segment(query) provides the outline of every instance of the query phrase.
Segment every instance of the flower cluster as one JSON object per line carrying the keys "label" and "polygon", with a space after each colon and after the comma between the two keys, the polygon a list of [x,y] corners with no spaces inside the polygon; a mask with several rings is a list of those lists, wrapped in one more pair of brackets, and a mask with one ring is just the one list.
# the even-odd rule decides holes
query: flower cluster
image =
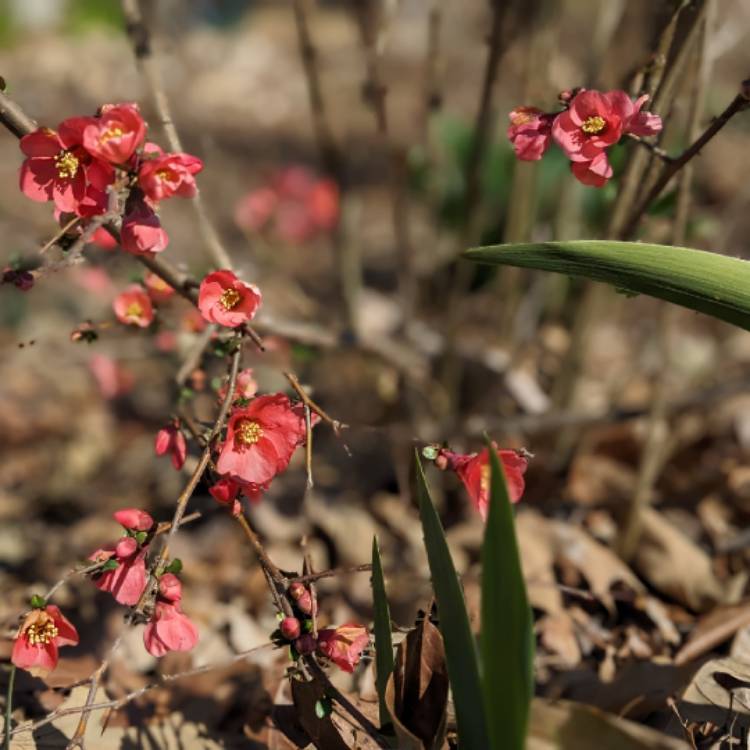
{"label": "flower cluster", "polygon": [[20,188],[25,195],[35,201],[53,202],[59,219],[67,223],[71,216],[85,220],[108,211],[111,191],[126,198],[121,235],[122,249],[133,254],[156,253],[165,249],[169,241],[157,215],[159,202],[172,196],[193,197],[197,190],[194,176],[204,168],[201,159],[185,153],[166,153],[157,145],[146,140],[147,126],[135,102],[103,105],[96,116],[71,117],[61,122],[56,130],[42,127],[20,139],[20,148],[26,157],[20,169]]}
{"label": "flower cluster", "polygon": [[553,139],[570,160],[572,173],[582,183],[597,187],[603,187],[613,175],[606,149],[620,141],[623,136],[630,134],[643,137],[657,134],[663,129],[660,116],[641,110],[649,97],[645,95],[634,100],[623,91],[615,90],[603,93],[595,90],[578,89],[560,94],[560,99],[566,108],[560,113],[546,113],[534,107],[517,107],[509,113],[508,137],[513,145],[517,158],[524,160],[540,160]]}
{"label": "flower cluster", "polygon": [[341,669],[351,673],[359,662],[363,651],[369,646],[370,640],[367,628],[356,623],[348,623],[339,627],[322,629],[314,633],[313,618],[317,613],[317,603],[310,589],[297,580],[288,587],[287,596],[294,604],[294,614],[282,619],[275,637],[278,642],[291,644],[292,658],[315,653],[329,659]]}
{"label": "flower cluster", "polygon": [[[460,454],[441,448],[435,452],[435,464],[442,470],[448,469],[454,471],[462,481],[473,503],[485,521],[489,510],[490,488],[490,478],[489,451],[486,447],[480,453]],[[521,499],[525,488],[524,474],[528,465],[527,457],[521,452],[499,449],[494,442],[493,446],[504,469],[510,502],[515,503]]]}
{"label": "flower cluster", "polygon": [[251,191],[241,198],[235,207],[235,221],[240,228],[248,232],[272,231],[281,241],[293,244],[302,244],[325,232],[330,232],[339,221],[339,190],[332,180],[318,178],[304,167],[294,166],[283,170],[269,180],[268,184]]}

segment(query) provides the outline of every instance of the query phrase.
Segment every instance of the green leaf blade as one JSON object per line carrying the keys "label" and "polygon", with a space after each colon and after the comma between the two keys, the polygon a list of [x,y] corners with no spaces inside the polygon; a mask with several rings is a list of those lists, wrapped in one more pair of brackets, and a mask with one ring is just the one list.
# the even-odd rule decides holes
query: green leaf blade
{"label": "green leaf blade", "polygon": [[533,654],[534,646],[533,623],[521,566],[514,521],[503,468],[494,448],[488,440],[490,463],[490,503],[482,551],[481,651],[483,692],[492,747],[498,750],[524,750],[530,704],[533,694]]}
{"label": "green leaf blade", "polygon": [[433,587],[438,606],[439,626],[444,640],[448,673],[453,693],[459,736],[462,750],[487,750],[491,747],[488,737],[476,643],[472,633],[462,589],[450,554],[442,525],[431,498],[418,454],[416,454],[416,477],[420,514]]}
{"label": "green leaf blade", "polygon": [[381,729],[392,721],[385,700],[385,693],[388,679],[394,668],[394,661],[389,604],[387,598],[383,570],[376,536],[374,536],[372,546],[372,576],[371,581],[373,593],[376,681],[376,685],[379,701],[379,714]]}
{"label": "green leaf blade", "polygon": [[576,241],[510,244],[490,246],[466,251],[463,257],[479,263],[509,265],[579,276],[613,285],[628,293],[645,294],[698,311],[750,331],[750,262],[713,253],[687,248],[631,242],[582,240]]}

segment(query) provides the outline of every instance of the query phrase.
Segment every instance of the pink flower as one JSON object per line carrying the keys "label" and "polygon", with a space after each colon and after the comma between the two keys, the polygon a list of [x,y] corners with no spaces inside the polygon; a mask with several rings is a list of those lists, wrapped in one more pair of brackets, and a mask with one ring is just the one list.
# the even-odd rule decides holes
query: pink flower
{"label": "pink flower", "polygon": [[177,576],[172,573],[166,573],[159,578],[159,595],[169,602],[175,603],[180,601],[182,597],[182,585]]}
{"label": "pink flower", "polygon": [[295,640],[300,636],[301,630],[300,621],[295,617],[285,617],[281,622],[279,628],[282,635],[288,640]]}
{"label": "pink flower", "polygon": [[45,677],[55,669],[59,658],[58,650],[60,646],[77,645],[80,639],[75,628],[62,614],[56,605],[48,605],[42,609],[33,609],[25,615],[24,620],[16,636],[10,661],[17,667],[29,671],[34,677]]}
{"label": "pink flower", "polygon": [[151,299],[155,302],[163,302],[172,297],[176,291],[159,276],[150,271],[146,273],[143,282]]}
{"label": "pink flower", "polygon": [[106,355],[97,353],[93,355],[89,361],[89,368],[96,381],[102,395],[106,399],[112,399],[127,393],[133,388],[134,378],[131,372],[120,365],[117,361]]}
{"label": "pink flower", "polygon": [[162,428],[158,431],[155,440],[155,452],[159,456],[169,453],[175,470],[180,470],[185,463],[187,452],[187,447],[185,438],[180,429],[178,423],[173,423]]}
{"label": "pink flower", "polygon": [[40,128],[20,139],[21,150],[27,157],[20,168],[20,189],[30,199],[40,202],[52,201],[60,211],[75,213],[80,216],[89,216],[102,213],[107,209],[106,187],[114,180],[114,170],[110,165],[91,156],[82,146],[83,131],[95,118],[77,117],[66,120],[61,123],[57,132],[47,128]]}
{"label": "pink flower", "polygon": [[[258,387],[257,381],[253,378],[253,370],[249,368],[239,371],[236,381],[234,399],[251,399],[256,395]],[[220,401],[223,401],[227,394],[228,384],[224,383],[219,389],[217,395]]]}
{"label": "pink flower", "polygon": [[134,531],[149,531],[155,523],[151,515],[145,511],[135,508],[126,508],[116,511],[113,515],[114,519],[126,529]]}
{"label": "pink flower", "polygon": [[661,131],[663,126],[661,117],[653,113],[641,111],[642,107],[648,99],[649,95],[642,95],[633,102],[633,112],[626,125],[625,132],[644,137],[655,135]]}
{"label": "pink flower", "polygon": [[605,148],[619,141],[632,113],[632,102],[625,92],[619,91],[604,93],[592,90],[583,90],[571,99],[569,108],[555,118],[552,129],[554,139],[572,161],[591,161]]}
{"label": "pink flower", "polygon": [[159,218],[152,208],[144,202],[138,202],[134,208],[123,219],[120,236],[122,248],[126,251],[138,255],[149,253],[157,253],[162,251],[169,245],[169,238],[167,232],[163,229]]}
{"label": "pink flower", "polygon": [[313,222],[319,229],[328,231],[334,228],[339,221],[340,206],[339,190],[337,184],[329,179],[321,179],[315,183],[307,198],[307,205]]}
{"label": "pink flower", "polygon": [[112,250],[118,247],[117,241],[107,230],[102,227],[98,227],[91,237],[90,242],[103,250]]}
{"label": "pink flower", "polygon": [[272,216],[278,203],[278,197],[276,191],[269,187],[262,187],[247,193],[236,205],[234,215],[237,226],[246,231],[258,231],[266,225]]}
{"label": "pink flower", "polygon": [[171,651],[189,651],[195,646],[198,640],[198,632],[196,627],[187,616],[183,613],[179,602],[157,601],[152,619],[147,625],[144,632],[144,644],[147,651],[155,657],[160,657]]}
{"label": "pink flower", "polygon": [[[486,448],[478,454],[459,454],[443,449],[439,453],[436,464],[441,469],[450,469],[456,472],[463,483],[472,501],[486,521],[489,506],[490,477],[489,452]],[[504,469],[510,502],[515,503],[521,499],[525,488],[524,476],[528,463],[522,455],[512,450],[501,450],[493,443],[495,449]]]}
{"label": "pink flower", "polygon": [[599,187],[603,187],[612,176],[613,172],[611,165],[609,164],[606,152],[602,151],[590,161],[571,161],[571,170],[574,176],[582,183],[590,186]]}
{"label": "pink flower", "polygon": [[539,160],[548,148],[551,136],[554,115],[546,114],[534,107],[518,107],[509,112],[510,125],[506,134],[514,147],[516,157],[521,160]]}
{"label": "pink flower", "polygon": [[220,270],[207,275],[200,284],[198,307],[203,318],[210,322],[229,327],[237,327],[252,319],[260,306],[262,298],[260,290],[255,286],[242,281],[230,270]]}
{"label": "pink flower", "polygon": [[150,200],[158,202],[175,195],[188,198],[195,196],[197,187],[194,176],[203,169],[203,163],[199,158],[183,153],[169,153],[144,161],[141,166],[138,175],[139,186]]}
{"label": "pink flower", "polygon": [[369,645],[370,640],[367,628],[356,623],[348,623],[335,629],[326,629],[319,631],[317,648],[319,653],[333,661],[339,668],[350,673],[354,671],[354,667],[359,663],[362,653]]}
{"label": "pink flower", "polygon": [[146,125],[135,102],[116,105],[106,105],[101,108],[101,116],[93,119],[83,130],[83,146],[92,156],[114,164],[123,164],[129,160],[145,139]]}
{"label": "pink flower", "polygon": [[113,303],[113,309],[118,320],[123,323],[144,328],[149,326],[154,318],[154,310],[150,299],[144,288],[139,284],[132,284],[116,297]]}
{"label": "pink flower", "polygon": [[90,555],[88,559],[97,562],[113,560],[117,563],[117,567],[95,574],[94,583],[100,590],[111,593],[117,602],[127,606],[131,606],[137,603],[146,585],[147,577],[145,563],[146,548],[140,550],[136,539],[128,536],[122,538],[115,546],[108,546],[97,550]]}
{"label": "pink flower", "polygon": [[273,478],[287,467],[295,449],[304,442],[306,434],[305,421],[302,408],[298,405],[293,406],[285,394],[263,395],[253,399],[247,407],[235,408],[228,421],[226,438],[217,463],[217,472],[235,481],[249,486],[250,491],[262,491]]}

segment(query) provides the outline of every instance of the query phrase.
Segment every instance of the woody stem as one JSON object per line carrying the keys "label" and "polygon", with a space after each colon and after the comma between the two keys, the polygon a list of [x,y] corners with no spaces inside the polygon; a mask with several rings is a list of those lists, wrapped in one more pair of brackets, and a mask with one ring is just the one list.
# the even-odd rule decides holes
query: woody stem
{"label": "woody stem", "polygon": [[12,704],[15,677],[16,673],[16,667],[14,663],[11,668],[9,678],[6,695],[5,716],[5,721],[4,742],[3,744],[4,750],[10,750],[11,726]]}

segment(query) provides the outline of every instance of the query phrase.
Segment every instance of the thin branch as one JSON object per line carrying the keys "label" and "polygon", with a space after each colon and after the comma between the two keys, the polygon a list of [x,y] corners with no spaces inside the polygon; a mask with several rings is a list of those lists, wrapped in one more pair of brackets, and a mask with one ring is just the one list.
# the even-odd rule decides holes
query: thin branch
{"label": "thin branch", "polygon": [[[157,61],[154,56],[150,30],[145,23],[139,0],[122,0],[122,7],[127,32],[132,44],[135,57],[144,76],[170,147],[174,152],[183,152],[184,150],[174,123],[168,98],[165,91]],[[197,191],[191,202],[195,210],[201,233],[215,263],[221,268],[230,269],[232,265],[230,257],[220,240],[218,234],[207,213],[199,191]]]}
{"label": "thin branch", "polygon": [[355,566],[334,568],[319,572],[307,574],[290,579],[291,581],[303,583],[310,583],[325,578],[336,577],[353,573],[364,572],[369,572],[373,569],[370,563]]}
{"label": "thin branch", "polygon": [[431,0],[427,22],[427,43],[424,70],[423,111],[423,139],[426,144],[429,139],[429,125],[430,117],[442,106],[441,81],[440,36],[443,14],[443,0]]}
{"label": "thin branch", "polygon": [[732,101],[722,113],[713,121],[699,138],[679,156],[664,166],[657,180],[649,192],[633,210],[627,222],[623,233],[625,237],[630,237],[636,230],[641,218],[676,173],[681,169],[693,158],[700,153],[701,149],[738,113],[748,108],[750,100],[741,92]]}
{"label": "thin branch", "polygon": [[310,397],[303,388],[295,374],[289,371],[284,371],[283,374],[298,395],[305,406],[315,413],[326,423],[332,428],[337,437],[340,437],[341,430],[346,429],[348,425],[340,422],[332,417],[325,411],[314,401]]}
{"label": "thin branch", "polygon": [[205,665],[181,672],[164,676],[159,680],[133,691],[118,699],[92,704],[86,707],[82,706],[62,709],[54,711],[43,719],[35,722],[28,722],[19,726],[12,730],[11,735],[24,732],[32,732],[62,717],[77,714],[86,710],[90,711],[111,709],[118,710],[134,700],[138,699],[146,693],[170,683],[187,677],[191,677],[211,671],[227,668],[233,664],[259,652],[277,646],[273,643],[267,643],[252,648],[237,654],[227,661],[222,663]]}
{"label": "thin branch", "polygon": [[651,142],[646,140],[642,137],[631,133],[626,133],[627,137],[631,140],[639,144],[666,163],[670,163],[674,160],[672,156],[669,155],[667,151],[661,148],[657,145]]}

